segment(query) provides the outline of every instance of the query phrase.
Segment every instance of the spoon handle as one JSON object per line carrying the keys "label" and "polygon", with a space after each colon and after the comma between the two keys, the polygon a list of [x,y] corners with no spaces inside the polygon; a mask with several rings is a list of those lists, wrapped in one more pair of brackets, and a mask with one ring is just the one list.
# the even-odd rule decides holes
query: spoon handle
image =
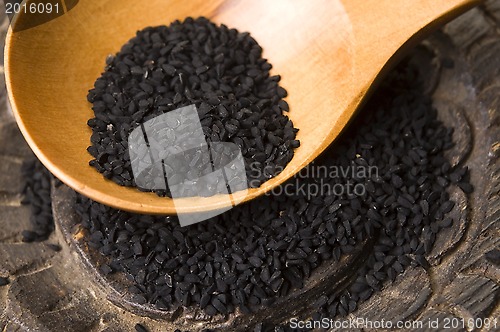
{"label": "spoon handle", "polygon": [[[354,81],[364,84],[365,88],[361,91],[363,96],[376,78],[385,72],[409,50],[431,32],[472,7],[482,2],[481,0],[402,0],[398,1],[386,0],[370,0],[366,1],[344,1],[343,3],[351,20],[353,28],[354,52],[355,73]],[[369,13],[365,13],[367,8],[371,9]]]}

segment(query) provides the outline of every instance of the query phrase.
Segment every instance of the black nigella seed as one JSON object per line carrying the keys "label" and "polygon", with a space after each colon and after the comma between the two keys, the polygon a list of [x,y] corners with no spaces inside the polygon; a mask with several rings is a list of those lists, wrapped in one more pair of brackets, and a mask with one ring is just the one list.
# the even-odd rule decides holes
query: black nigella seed
{"label": "black nigella seed", "polygon": [[284,100],[280,100],[278,104],[280,108],[284,111],[289,111],[289,107],[288,103]]}
{"label": "black nigella seed", "polygon": [[473,192],[473,186],[469,183],[465,182],[461,182],[457,185],[467,194],[469,194]]}
{"label": "black nigella seed", "polygon": [[32,242],[36,240],[37,236],[37,234],[35,232],[27,230],[24,230],[23,232],[22,230],[23,242]]}
{"label": "black nigella seed", "polygon": [[421,266],[426,269],[430,268],[430,264],[429,263],[425,257],[426,256],[420,255],[416,255],[415,258],[416,262]]}
{"label": "black nigella seed", "polygon": [[277,93],[280,98],[285,98],[287,95],[287,91],[283,88],[278,86],[277,89]]}
{"label": "black nigella seed", "polygon": [[217,310],[214,306],[209,304],[205,309],[205,313],[210,316],[213,316],[217,314]]}
{"label": "black nigella seed", "polygon": [[441,205],[441,209],[443,213],[447,213],[451,211],[453,208],[455,204],[453,201],[447,201]]}
{"label": "black nigella seed", "polygon": [[195,283],[200,282],[200,280],[199,276],[198,276],[194,274],[187,274],[184,278],[185,281],[191,283]]}
{"label": "black nigella seed", "polygon": [[112,273],[113,271],[111,267],[108,265],[104,264],[100,267],[100,271],[105,275]]}
{"label": "black nigella seed", "polygon": [[61,246],[56,244],[47,244],[47,248],[48,247],[52,250],[56,252],[58,252],[62,250]]}
{"label": "black nigella seed", "polygon": [[132,297],[132,301],[139,304],[143,304],[147,303],[147,302],[146,298],[142,295],[135,295]]}
{"label": "black nigella seed", "polygon": [[439,224],[442,228],[446,228],[452,225],[453,221],[453,219],[448,217],[449,218],[446,218],[440,221]]}

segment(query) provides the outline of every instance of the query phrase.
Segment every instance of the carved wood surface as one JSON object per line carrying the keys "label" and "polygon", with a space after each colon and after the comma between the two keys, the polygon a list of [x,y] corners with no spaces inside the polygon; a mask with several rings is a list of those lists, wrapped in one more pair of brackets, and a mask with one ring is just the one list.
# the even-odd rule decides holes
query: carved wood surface
{"label": "carved wood surface", "polygon": [[[444,323],[444,318],[488,318],[500,320],[500,265],[498,252],[500,245],[500,104],[500,0],[491,0],[453,21],[425,41],[423,45],[437,54],[436,60],[429,69],[429,86],[434,86],[433,101],[444,122],[455,129],[454,136],[456,147],[448,153],[452,163],[468,165],[471,170],[471,180],[476,190],[469,198],[457,187],[451,188],[451,194],[458,203],[453,211],[455,222],[452,227],[439,233],[435,248],[428,258],[431,265],[430,269],[410,268],[393,283],[376,293],[352,314],[351,318],[365,318],[371,320],[419,320],[424,322],[437,319]],[[30,227],[28,207],[20,205],[22,176],[19,170],[22,161],[33,156],[18,130],[13,118],[6,106],[5,93],[2,82],[0,99],[0,276],[8,276],[11,283],[0,288],[0,331],[133,331],[136,323],[144,324],[151,331],[172,331],[174,326],[192,326],[193,331],[199,329],[186,312],[172,324],[166,317],[127,302],[120,292],[117,284],[103,279],[95,272],[95,257],[91,256],[79,240],[80,233],[71,211],[71,192],[64,187],[53,191],[56,230],[46,242],[26,244],[21,241],[21,231]],[[299,305],[292,310],[275,308],[260,313],[246,324],[265,316],[272,316],[276,322],[285,322],[295,314],[307,315],[309,305],[317,292],[291,295]],[[326,273],[333,279],[321,283],[331,286],[343,277],[339,270]],[[8,21],[2,18],[0,39],[3,41]],[[442,59],[452,59],[455,67],[446,66]],[[59,244],[63,250],[57,252],[49,244]],[[346,258],[344,264],[352,268],[353,259]]]}

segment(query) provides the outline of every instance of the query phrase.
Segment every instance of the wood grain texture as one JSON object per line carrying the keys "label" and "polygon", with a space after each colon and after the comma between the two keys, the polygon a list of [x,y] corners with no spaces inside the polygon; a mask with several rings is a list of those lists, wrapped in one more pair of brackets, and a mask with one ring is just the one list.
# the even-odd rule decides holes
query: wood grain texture
{"label": "wood grain texture", "polygon": [[[348,1],[306,0],[291,2],[284,0],[269,2],[264,0],[252,1],[149,1],[147,5],[133,0],[107,1],[82,1],[68,13],[47,23],[31,29],[8,33],[5,53],[7,86],[10,100],[21,130],[37,156],[55,175],[75,190],[101,203],[124,210],[143,213],[164,214],[205,211],[226,207],[232,201],[221,195],[177,199],[161,198],[152,193],[141,192],[134,188],[122,187],[106,179],[87,164],[92,157],[87,153],[91,132],[86,123],[93,115],[85,96],[103,69],[105,56],[114,53],[139,30],[152,25],[168,24],[172,21],[190,16],[206,16],[213,20],[252,34],[264,49],[264,55],[274,66],[272,73],[282,75],[282,84],[289,94],[287,100],[291,107],[290,117],[300,130],[297,137],[302,142],[292,160],[280,174],[257,188],[232,194],[234,202],[246,201],[263,194],[292,176],[319,155],[341,131],[369,92],[375,81],[393,65],[409,47],[413,45],[434,28],[481,1],[475,0],[400,0],[396,3],[391,0]],[[20,25],[28,18],[21,14],[16,18]]]}
{"label": "wood grain texture", "polygon": [[[453,150],[452,158],[458,163],[469,166],[475,191],[467,200],[461,199],[453,211],[461,220],[450,229],[450,236],[444,233],[431,257],[432,267],[428,270],[418,268],[409,270],[399,277],[394,284],[387,285],[359,308],[351,317],[376,317],[391,320],[397,317],[426,321],[432,319],[481,317],[500,318],[500,265],[484,255],[500,247],[500,83],[498,73],[499,68],[500,22],[489,8],[498,8],[498,0],[490,0],[482,7],[431,36],[423,44],[437,55],[437,59],[452,59],[455,64],[454,68],[445,68],[439,60],[432,68],[439,72],[433,99],[440,115],[448,126],[455,128],[459,144]],[[171,331],[172,324],[162,319],[153,319],[124,310],[106,299],[106,290],[94,281],[96,272],[82,264],[83,257],[73,244],[66,244],[60,225],[69,223],[66,211],[61,210],[61,206],[69,206],[70,197],[62,195],[58,212],[61,218],[52,237],[35,250],[29,249],[31,244],[21,244],[19,233],[28,224],[26,211],[12,200],[7,208],[5,201],[0,201],[0,242],[4,251],[0,261],[0,271],[9,270],[10,285],[0,288],[0,331],[132,331],[135,323],[141,323],[154,332]],[[30,152],[3,105],[0,109],[0,155],[21,157]],[[47,243],[58,243],[64,248],[61,252],[39,257]],[[0,192],[9,190],[3,183],[8,174],[0,173]],[[468,34],[471,29],[482,33],[470,35],[471,40],[464,41],[462,34]],[[78,229],[65,229],[66,234],[76,234]],[[6,266],[3,257],[18,264]],[[461,194],[455,187],[451,194],[461,198]],[[412,331],[435,331],[435,329],[423,328]],[[310,302],[303,302],[304,307],[310,307]],[[269,308],[270,315],[277,308]],[[475,28],[487,25],[487,29]]]}

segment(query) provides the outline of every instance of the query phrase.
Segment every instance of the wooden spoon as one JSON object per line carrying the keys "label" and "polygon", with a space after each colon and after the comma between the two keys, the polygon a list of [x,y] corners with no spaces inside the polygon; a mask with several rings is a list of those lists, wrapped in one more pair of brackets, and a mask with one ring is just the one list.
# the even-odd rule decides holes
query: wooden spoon
{"label": "wooden spoon", "polygon": [[[205,198],[199,197],[177,199],[161,198],[152,193],[141,192],[135,188],[122,187],[105,178],[87,163],[92,159],[86,150],[90,142],[91,131],[86,122],[94,115],[86,98],[87,92],[103,70],[106,56],[114,53],[139,30],[147,26],[166,25],[177,19],[202,16],[252,34],[264,49],[264,55],[274,66],[272,73],[282,75],[282,86],[289,91],[290,117],[300,130],[297,137],[302,142],[293,159],[281,174],[265,183],[259,188],[233,194],[233,200],[247,201],[269,191],[294,175],[321,153],[339,134],[380,77],[412,46],[435,28],[455,17],[481,1],[475,0],[305,0],[207,1],[203,0],[183,1],[152,0],[144,2],[134,0],[81,1],[64,15],[30,29],[14,32],[10,28],[7,36],[5,54],[6,83],[12,108],[20,128],[33,151],[48,169],[69,186],[94,200],[116,208],[140,213],[159,214],[187,213],[213,210],[228,207],[227,194]],[[21,12],[13,24],[21,24],[30,18]]]}

